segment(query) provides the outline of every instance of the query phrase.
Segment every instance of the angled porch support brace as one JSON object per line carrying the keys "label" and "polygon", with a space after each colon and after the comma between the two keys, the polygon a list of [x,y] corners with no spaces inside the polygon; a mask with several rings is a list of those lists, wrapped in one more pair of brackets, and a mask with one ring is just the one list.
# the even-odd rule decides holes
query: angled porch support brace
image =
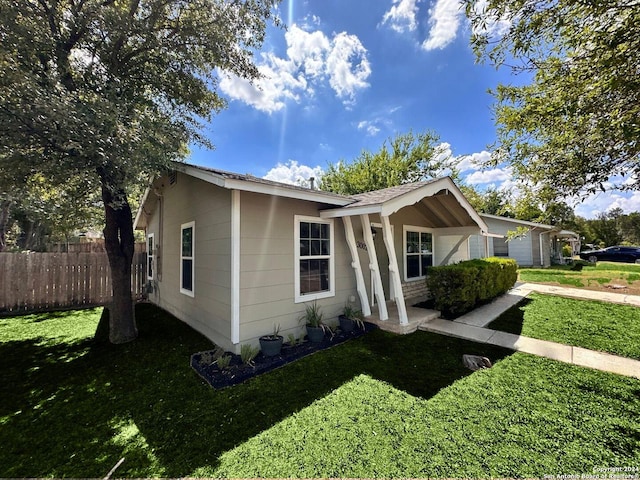
{"label": "angled porch support brace", "polygon": [[356,287],[360,300],[362,312],[365,317],[369,317],[371,315],[371,311],[364,281],[363,273],[360,264],[351,217],[345,216],[343,219],[347,244],[351,254],[352,261],[351,265],[354,270],[354,272],[356,279]]}
{"label": "angled porch support brace", "polygon": [[368,214],[363,215],[360,215],[365,243],[367,247],[367,251],[369,256],[369,267],[372,273],[374,288],[373,296],[374,294],[378,304],[380,320],[388,320],[388,314],[381,277],[379,269],[377,256],[374,243]]}
{"label": "angled porch support brace", "polygon": [[395,251],[394,242],[389,217],[381,215],[383,239],[386,247],[389,260],[389,271],[390,281],[393,285],[392,291],[398,312],[400,325],[405,325],[409,323],[407,314],[405,301],[403,293],[398,263]]}

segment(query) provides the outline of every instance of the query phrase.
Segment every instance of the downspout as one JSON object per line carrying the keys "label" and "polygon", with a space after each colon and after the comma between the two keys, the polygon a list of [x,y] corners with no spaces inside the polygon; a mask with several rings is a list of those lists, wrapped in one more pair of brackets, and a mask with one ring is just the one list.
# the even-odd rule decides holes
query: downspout
{"label": "downspout", "polygon": [[240,341],[240,239],[240,190],[232,190],[231,193],[231,300],[231,342],[236,346]]}

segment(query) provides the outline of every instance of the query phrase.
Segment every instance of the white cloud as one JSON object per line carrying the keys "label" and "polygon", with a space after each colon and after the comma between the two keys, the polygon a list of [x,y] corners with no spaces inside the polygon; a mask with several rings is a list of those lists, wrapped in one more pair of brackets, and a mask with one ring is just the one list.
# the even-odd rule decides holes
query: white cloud
{"label": "white cloud", "polygon": [[417,16],[418,9],[416,4],[418,0],[393,0],[393,5],[391,9],[384,14],[381,24],[388,24],[390,28],[397,32],[402,33],[406,31],[414,31],[417,27],[416,14]]}
{"label": "white cloud", "polygon": [[640,192],[600,192],[587,197],[583,202],[577,203],[574,210],[577,215],[587,218],[595,218],[598,214],[610,211],[615,208],[621,208],[626,213],[640,211]]}
{"label": "white cloud", "polygon": [[326,70],[329,76],[329,81],[331,86],[340,98],[346,98],[346,103],[353,103],[355,100],[355,94],[357,90],[368,87],[369,85],[366,80],[372,72],[366,56],[367,51],[363,46],[357,36],[347,34],[343,32],[334,37],[332,44],[332,48],[327,57],[326,62]]}
{"label": "white cloud", "polygon": [[[485,24],[480,28],[478,27],[474,28],[474,33],[479,34],[487,34],[490,36],[501,36],[505,34],[511,26],[511,22],[506,16],[502,18],[486,18]],[[487,7],[487,0],[479,0],[474,3],[473,8],[476,14],[483,14]]]}
{"label": "white cloud", "polygon": [[287,44],[286,58],[281,58],[272,53],[262,55],[258,68],[263,77],[252,83],[225,72],[220,72],[220,90],[233,99],[239,100],[257,109],[270,113],[283,109],[287,99],[299,102],[303,95],[311,97],[315,94],[316,88],[327,81],[337,96],[346,106],[354,103],[357,92],[369,86],[367,80],[371,72],[366,50],[357,36],[344,33],[334,34],[330,40],[321,30],[309,32],[292,24],[284,36]]}
{"label": "white cloud", "polygon": [[321,178],[324,172],[320,166],[312,167],[298,164],[298,162],[294,160],[290,160],[285,163],[279,163],[268,172],[263,178],[268,180],[277,181],[283,183],[295,185],[307,185],[308,178],[312,177],[316,179],[316,181]]}
{"label": "white cloud", "polygon": [[380,132],[380,128],[376,126],[374,122],[370,121],[360,121],[357,126],[357,129],[366,131],[367,135],[370,136],[374,136],[378,133]]}
{"label": "white cloud", "polygon": [[437,0],[435,4],[429,11],[430,16],[429,21],[430,29],[428,38],[423,42],[422,47],[426,50],[442,49],[454,41],[461,23],[461,19],[464,14],[459,0]]}
{"label": "white cloud", "polygon": [[512,176],[510,166],[505,168],[499,168],[483,171],[476,171],[466,177],[466,182],[470,184],[480,185],[501,183],[511,179]]}
{"label": "white cloud", "polygon": [[463,155],[456,158],[457,163],[456,166],[459,171],[463,172],[471,170],[476,171],[481,169],[484,164],[489,161],[491,156],[490,152],[484,151],[480,152],[477,152],[470,155]]}

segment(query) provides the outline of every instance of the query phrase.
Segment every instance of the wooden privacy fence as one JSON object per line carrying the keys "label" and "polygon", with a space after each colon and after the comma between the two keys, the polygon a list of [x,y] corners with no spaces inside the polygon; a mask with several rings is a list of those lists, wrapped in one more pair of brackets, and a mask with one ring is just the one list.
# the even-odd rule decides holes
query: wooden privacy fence
{"label": "wooden privacy fence", "polygon": [[[27,312],[103,305],[110,301],[112,295],[110,270],[106,252],[78,253],[0,253],[0,314],[15,314]],[[146,262],[146,254],[136,247],[132,268],[132,292],[135,299],[142,294],[146,278],[145,266]]]}

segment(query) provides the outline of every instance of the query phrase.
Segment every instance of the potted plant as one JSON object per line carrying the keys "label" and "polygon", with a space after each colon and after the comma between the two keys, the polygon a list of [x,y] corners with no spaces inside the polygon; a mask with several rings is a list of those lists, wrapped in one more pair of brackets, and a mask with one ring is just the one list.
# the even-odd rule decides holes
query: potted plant
{"label": "potted plant", "polygon": [[272,334],[261,336],[259,339],[260,347],[263,355],[267,357],[279,355],[283,344],[283,337],[279,334],[279,330],[280,326],[274,326],[274,330]]}
{"label": "potted plant", "polygon": [[348,333],[352,332],[356,325],[360,328],[364,330],[364,317],[362,311],[356,309],[352,306],[350,304],[346,304],[343,310],[343,312],[339,317],[340,327],[343,332]]}
{"label": "potted plant", "polygon": [[331,332],[331,329],[323,323],[323,314],[315,301],[311,304],[307,304],[305,307],[305,314],[300,319],[300,321],[305,321],[307,333],[310,342],[317,343],[322,342],[327,331]]}

